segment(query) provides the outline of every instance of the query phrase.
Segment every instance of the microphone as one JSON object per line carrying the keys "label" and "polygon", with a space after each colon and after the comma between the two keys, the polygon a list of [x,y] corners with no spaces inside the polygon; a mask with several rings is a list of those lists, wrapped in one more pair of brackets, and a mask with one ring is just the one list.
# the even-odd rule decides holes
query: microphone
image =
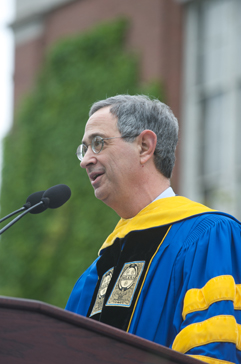
{"label": "microphone", "polygon": [[[31,206],[25,211],[14,219],[2,229],[0,231],[0,236],[4,232],[16,222],[29,212],[34,213],[39,213],[49,208],[53,209],[62,206],[66,202],[67,202],[71,195],[71,191],[69,187],[63,184],[59,184],[50,188],[43,193],[41,200],[32,206]],[[43,191],[40,191],[29,196],[26,202],[24,209],[32,203],[35,202]]]}
{"label": "microphone", "polygon": [[[32,194],[27,198],[26,202],[23,206],[27,209],[28,209],[33,206],[37,204],[41,201],[43,194],[46,191],[40,191]],[[43,205],[40,205],[34,208],[35,209],[28,211],[32,214],[36,214],[44,211],[48,208],[47,207]]]}
{"label": "microphone", "polygon": [[59,184],[50,188],[44,192],[41,200],[47,208],[55,209],[63,205],[71,196],[71,191],[69,187],[67,185],[63,184]]}
{"label": "microphone", "polygon": [[[41,201],[42,196],[45,191],[40,191],[32,194],[28,197],[25,204],[19,209],[9,214],[1,219],[0,218],[0,223],[4,221],[8,218],[24,210],[28,209],[32,206],[36,204]],[[46,207],[43,205],[44,206],[40,206],[35,209],[30,212],[32,213],[38,213],[43,211],[48,208]]]}

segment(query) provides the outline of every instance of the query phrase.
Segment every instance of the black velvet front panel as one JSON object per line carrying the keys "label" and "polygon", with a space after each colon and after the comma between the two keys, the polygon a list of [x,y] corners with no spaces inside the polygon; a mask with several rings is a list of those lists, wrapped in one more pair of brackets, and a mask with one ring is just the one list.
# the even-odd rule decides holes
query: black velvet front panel
{"label": "black velvet front panel", "polygon": [[[130,232],[125,238],[121,239],[117,238],[112,246],[106,249],[97,264],[99,278],[88,313],[91,318],[102,322],[126,331],[139,293],[142,287],[143,280],[148,267],[149,263],[166,234],[170,226],[168,225],[135,232]],[[93,308],[100,307],[95,303],[102,298],[103,306],[101,312],[93,314]],[[105,295],[102,293],[106,291]]]}

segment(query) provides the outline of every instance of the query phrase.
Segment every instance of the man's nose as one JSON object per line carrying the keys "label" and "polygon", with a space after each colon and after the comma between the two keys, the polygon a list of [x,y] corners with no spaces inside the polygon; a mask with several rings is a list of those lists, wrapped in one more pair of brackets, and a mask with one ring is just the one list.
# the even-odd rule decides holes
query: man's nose
{"label": "man's nose", "polygon": [[80,165],[82,168],[86,168],[91,164],[96,164],[97,161],[96,156],[96,155],[92,150],[90,146],[88,146],[87,152],[85,154],[81,162],[80,161]]}

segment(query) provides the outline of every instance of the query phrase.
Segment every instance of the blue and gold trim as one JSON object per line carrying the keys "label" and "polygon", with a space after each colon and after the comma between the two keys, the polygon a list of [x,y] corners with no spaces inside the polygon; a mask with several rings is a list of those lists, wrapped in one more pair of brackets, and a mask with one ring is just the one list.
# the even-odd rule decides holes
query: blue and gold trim
{"label": "blue and gold trim", "polygon": [[215,342],[223,342],[234,343],[239,351],[241,348],[241,325],[237,324],[237,323],[234,317],[229,315],[219,315],[208,319],[202,322],[191,324],[183,329],[176,337],[171,348],[182,353],[186,353],[193,348]]}
{"label": "blue and gold trim", "polygon": [[206,284],[203,288],[199,289],[192,289],[188,290],[185,296],[184,301],[184,305],[182,315],[184,320],[189,313],[199,311],[207,310],[212,303],[220,301],[227,300],[233,301],[235,310],[241,310],[241,284],[236,285],[234,279],[231,275],[222,275],[211,279]]}
{"label": "blue and gold trim", "polygon": [[198,215],[209,212],[213,212],[215,211],[201,204],[192,201],[184,197],[178,196],[167,198],[157,200],[153,202],[140,211],[136,216],[130,219],[120,219],[114,230],[108,237],[100,249],[99,254],[101,254],[102,250],[113,244],[116,238],[122,238],[126,236],[129,232],[143,230],[164,225],[169,225],[175,222],[183,220],[192,216]]}

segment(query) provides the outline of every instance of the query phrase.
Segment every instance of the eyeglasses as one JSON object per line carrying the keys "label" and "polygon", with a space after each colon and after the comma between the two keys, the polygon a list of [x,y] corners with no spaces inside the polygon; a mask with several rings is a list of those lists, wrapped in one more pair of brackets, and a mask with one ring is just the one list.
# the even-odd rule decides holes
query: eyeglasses
{"label": "eyeglasses", "polygon": [[134,138],[138,136],[139,134],[138,135],[130,136],[123,136],[115,137],[103,138],[99,136],[95,136],[92,140],[91,143],[87,145],[83,143],[79,145],[76,152],[77,158],[81,161],[82,161],[90,145],[93,152],[93,153],[98,154],[101,152],[104,146],[105,139],[106,140],[119,138],[123,138],[123,139],[132,137]]}

